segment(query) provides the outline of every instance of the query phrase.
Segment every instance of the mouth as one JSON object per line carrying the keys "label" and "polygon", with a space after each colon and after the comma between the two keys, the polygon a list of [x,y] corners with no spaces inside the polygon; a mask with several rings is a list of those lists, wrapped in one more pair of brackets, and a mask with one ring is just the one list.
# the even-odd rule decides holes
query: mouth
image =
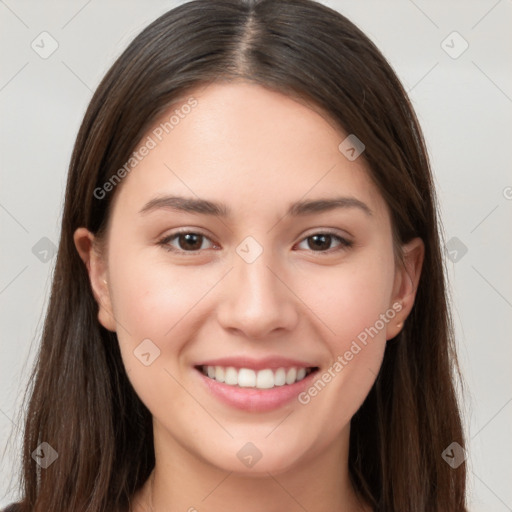
{"label": "mouth", "polygon": [[199,361],[193,366],[193,370],[198,379],[199,384],[209,396],[229,407],[253,413],[259,413],[270,412],[291,404],[303,390],[308,387],[321,367],[316,364],[307,363],[307,359],[297,359],[275,355],[262,358],[252,358],[244,355]]}
{"label": "mouth", "polygon": [[257,369],[242,367],[211,365],[197,365],[194,368],[207,378],[227,386],[238,388],[245,388],[261,390],[269,390],[274,388],[291,386],[303,380],[310,375],[318,371],[319,367],[289,366],[285,366],[277,368],[265,368]]}

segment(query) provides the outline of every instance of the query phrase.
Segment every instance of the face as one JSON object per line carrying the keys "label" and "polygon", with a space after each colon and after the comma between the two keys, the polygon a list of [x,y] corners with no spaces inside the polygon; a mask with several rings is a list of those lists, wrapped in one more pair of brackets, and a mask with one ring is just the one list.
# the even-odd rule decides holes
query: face
{"label": "face", "polygon": [[[117,333],[122,357],[134,389],[152,414],[159,438],[225,471],[277,473],[302,464],[347,438],[350,421],[372,387],[380,367],[387,339],[394,337],[411,306],[417,281],[414,261],[409,268],[412,280],[395,264],[390,215],[361,158],[349,160],[338,147],[347,136],[319,112],[284,95],[251,83],[218,83],[190,92],[189,108],[173,106],[144,137],[138,150],[145,155],[118,186],[102,253],[88,252],[91,280],[100,307],[99,322]],[[79,250],[87,236],[82,230],[74,236]],[[178,108],[172,129],[161,127]],[[404,248],[407,254],[416,255],[417,241]]]}

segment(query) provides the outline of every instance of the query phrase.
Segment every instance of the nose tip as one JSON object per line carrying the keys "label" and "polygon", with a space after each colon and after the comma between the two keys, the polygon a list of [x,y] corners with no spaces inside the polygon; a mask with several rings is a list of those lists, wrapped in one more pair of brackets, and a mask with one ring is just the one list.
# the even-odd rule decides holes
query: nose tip
{"label": "nose tip", "polygon": [[270,335],[275,331],[289,330],[293,329],[299,318],[295,305],[294,296],[287,286],[283,283],[284,279],[274,270],[270,266],[262,255],[251,263],[247,263],[242,258],[235,263],[235,267],[226,280],[225,299],[218,309],[218,320],[225,329],[244,333],[246,337],[253,339],[261,339]]}

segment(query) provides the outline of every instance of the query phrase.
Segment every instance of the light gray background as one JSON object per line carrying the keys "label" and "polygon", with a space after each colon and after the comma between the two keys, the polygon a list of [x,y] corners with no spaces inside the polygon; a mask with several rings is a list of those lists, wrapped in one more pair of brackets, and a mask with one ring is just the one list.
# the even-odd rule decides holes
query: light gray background
{"label": "light gray background", "polygon": [[[401,0],[383,2],[330,0],[323,2],[346,15],[368,34],[386,56],[409,91],[424,131],[437,183],[445,236],[456,262],[447,258],[460,356],[467,388],[464,407],[469,439],[470,499],[472,511],[512,511],[511,429],[512,421],[512,381],[510,377],[512,314],[511,230],[512,210],[512,74],[509,67],[512,60],[512,0],[453,1]],[[1,178],[0,201],[1,242],[0,283],[1,325],[0,373],[0,507],[17,499],[18,491],[10,485],[18,454],[20,441],[17,411],[37,348],[54,264],[44,237],[57,245],[66,173],[74,139],[91,94],[114,59],[141,29],[163,12],[182,2],[162,1],[72,1],[0,0],[0,160]],[[33,50],[30,43],[40,41],[43,30],[58,42],[58,49],[45,60]],[[451,32],[457,31],[470,47],[455,59],[465,43]],[[468,249],[463,255],[461,243]]]}

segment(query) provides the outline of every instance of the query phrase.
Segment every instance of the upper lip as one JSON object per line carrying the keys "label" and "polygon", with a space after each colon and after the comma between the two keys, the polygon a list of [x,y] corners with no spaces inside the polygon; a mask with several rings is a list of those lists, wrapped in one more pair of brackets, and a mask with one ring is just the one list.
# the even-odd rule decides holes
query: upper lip
{"label": "upper lip", "polygon": [[286,368],[292,367],[301,368],[313,368],[318,365],[294,359],[275,356],[258,359],[240,356],[242,357],[229,357],[206,360],[194,365],[197,366],[216,366],[253,369],[254,370]]}

